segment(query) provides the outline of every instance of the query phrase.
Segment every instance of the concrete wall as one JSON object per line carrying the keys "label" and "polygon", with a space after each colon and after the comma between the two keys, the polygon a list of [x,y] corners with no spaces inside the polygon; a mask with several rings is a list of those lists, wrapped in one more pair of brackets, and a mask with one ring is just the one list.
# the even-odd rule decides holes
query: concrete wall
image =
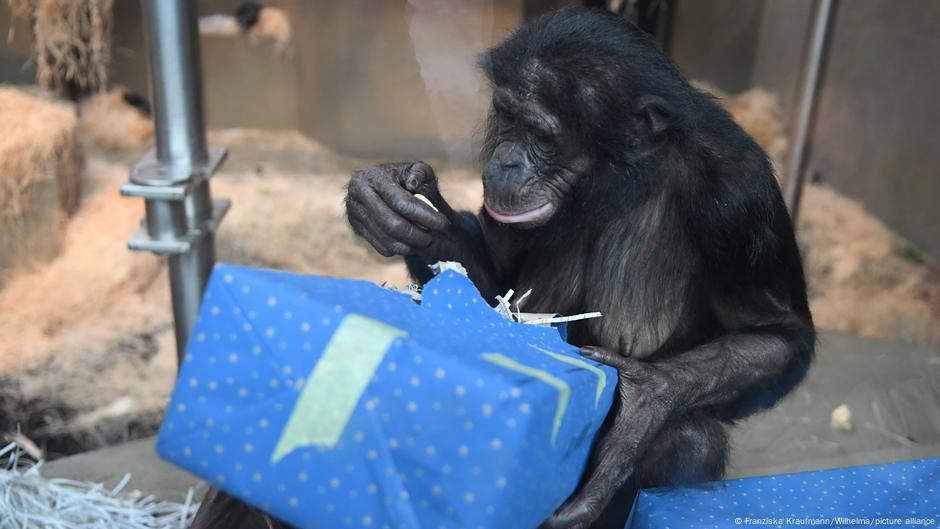
{"label": "concrete wall", "polygon": [[346,2],[312,1],[298,3],[298,20],[317,21],[316,30],[297,33],[299,84],[301,88],[300,109],[302,130],[310,136],[350,154],[385,157],[432,157],[447,156],[467,159],[471,154],[475,131],[482,117],[487,97],[486,86],[474,67],[474,56],[503,36],[520,21],[523,3],[515,1],[438,2],[434,0],[391,0],[383,1],[351,0]]}
{"label": "concrete wall", "polygon": [[29,84],[34,82],[36,73],[35,66],[30,62],[31,34],[29,23],[20,19],[13,19],[8,6],[5,2],[0,5],[0,83],[23,84]]}
{"label": "concrete wall", "polygon": [[[242,127],[300,130],[312,138],[343,153],[378,158],[449,158],[460,162],[472,159],[488,96],[488,87],[474,65],[476,55],[505,37],[525,16],[570,0],[467,0],[455,3],[432,0],[272,0],[264,3],[285,9],[293,25],[294,43],[287,53],[278,53],[270,41],[251,42],[239,35],[231,37],[207,36],[202,38],[202,59],[207,122],[211,128]],[[145,94],[149,90],[139,1],[116,1],[111,83]],[[29,66],[29,34],[27,25],[19,24],[12,44],[0,48],[0,82],[31,83],[35,74]],[[242,0],[200,0],[200,14],[232,13]],[[0,30],[10,27],[8,8],[0,7]]]}
{"label": "concrete wall", "polygon": [[[448,158],[464,161],[472,158],[478,128],[488,99],[487,87],[473,65],[476,54],[498,41],[522,21],[523,0],[480,0],[465,2],[439,2],[435,0],[282,0],[266,3],[286,10],[293,24],[294,42],[287,54],[277,54],[270,42],[250,43],[242,37],[203,37],[202,49],[207,119],[210,127],[297,128],[312,138],[345,154],[380,158]],[[112,81],[146,93],[145,57],[137,2],[115,2],[115,58],[112,70]],[[240,0],[204,0],[199,3],[201,14],[232,13]]]}
{"label": "concrete wall", "polygon": [[754,45],[759,35],[764,8],[764,2],[747,0],[676,0],[673,20],[672,38],[669,44],[669,53],[680,67],[685,75],[692,79],[706,79],[729,92],[738,92],[750,88],[757,49]]}
{"label": "concrete wall", "polygon": [[[891,227],[940,259],[940,209],[935,205],[940,196],[940,151],[936,127],[940,120],[940,65],[940,2],[933,0],[843,0],[838,6],[811,149],[810,170],[836,188],[860,200]],[[677,4],[674,48],[676,61],[690,77],[704,79],[732,92],[756,85],[778,92],[788,114],[793,107],[812,0],[720,0],[713,2],[681,0]]]}
{"label": "concrete wall", "polygon": [[813,146],[812,167],[830,184],[864,201],[867,207],[904,235],[936,256],[940,257],[940,164],[940,96],[940,3],[933,0],[910,0],[901,4],[888,0],[843,1],[836,20]]}

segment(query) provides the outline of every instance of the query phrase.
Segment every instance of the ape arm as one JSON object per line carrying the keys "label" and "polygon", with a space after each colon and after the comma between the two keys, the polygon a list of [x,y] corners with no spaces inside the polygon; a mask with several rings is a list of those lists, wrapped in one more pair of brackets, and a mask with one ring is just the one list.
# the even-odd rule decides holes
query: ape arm
{"label": "ape arm", "polygon": [[635,465],[653,439],[670,420],[680,417],[697,408],[707,407],[736,418],[769,406],[789,391],[804,376],[812,355],[815,337],[812,324],[803,321],[795,315],[787,313],[773,321],[735,330],[710,342],[661,360],[640,361],[607,349],[588,347],[581,349],[585,357],[615,367],[619,374],[619,400],[612,425],[594,452],[598,457],[579,491],[545,523],[544,528],[585,528],[595,520],[617,491],[635,471]]}
{"label": "ape arm", "polygon": [[435,200],[431,199],[437,208],[448,217],[450,224],[445,237],[438,237],[426,248],[404,258],[411,277],[423,285],[433,277],[428,265],[441,261],[455,261],[461,263],[466,269],[471,280],[486,300],[494,300],[496,295],[504,294],[509,288],[504,280],[497,273],[490,258],[485,239],[478,218],[470,212],[455,212],[441,198],[442,208]]}
{"label": "ape arm", "polygon": [[[480,222],[472,213],[454,211],[440,193],[436,176],[432,168],[424,162],[404,162],[377,165],[355,173],[348,184],[346,203],[348,220],[354,232],[364,238],[383,256],[403,255],[413,278],[423,284],[432,277],[428,266],[438,261],[457,261],[465,266],[471,279],[487,300],[506,291],[506,286],[498,277],[490,258]],[[425,196],[434,208],[415,198],[416,193]]]}
{"label": "ape arm", "polygon": [[794,315],[774,322],[770,322],[735,331],[715,340],[665,360],[652,362],[654,367],[671,388],[669,406],[674,414],[683,414],[695,408],[710,407],[719,410],[721,418],[730,419],[741,418],[772,405],[791,390],[805,375],[813,354],[815,334],[812,324],[802,321]]}

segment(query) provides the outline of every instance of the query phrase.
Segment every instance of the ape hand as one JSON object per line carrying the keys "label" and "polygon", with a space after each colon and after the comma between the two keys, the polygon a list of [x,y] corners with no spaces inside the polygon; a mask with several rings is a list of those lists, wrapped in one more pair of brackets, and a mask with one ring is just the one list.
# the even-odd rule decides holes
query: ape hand
{"label": "ape hand", "polygon": [[593,347],[585,347],[579,352],[587,358],[618,369],[618,391],[614,411],[615,415],[612,425],[595,447],[591,459],[591,472],[576,492],[539,529],[586,529],[597,519],[619,489],[634,472],[636,462],[643,454],[649,443],[666,422],[675,409],[674,388],[670,387],[670,377],[655,365],[624,356],[614,351]]}
{"label": "ape hand", "polygon": [[395,255],[413,255],[428,247],[434,239],[432,233],[445,231],[450,223],[445,215],[416,198],[414,194],[423,194],[441,211],[451,211],[439,193],[436,177],[432,168],[424,162],[401,162],[373,166],[353,174],[347,189],[346,205],[348,220],[354,232],[365,239],[382,255],[388,257]]}

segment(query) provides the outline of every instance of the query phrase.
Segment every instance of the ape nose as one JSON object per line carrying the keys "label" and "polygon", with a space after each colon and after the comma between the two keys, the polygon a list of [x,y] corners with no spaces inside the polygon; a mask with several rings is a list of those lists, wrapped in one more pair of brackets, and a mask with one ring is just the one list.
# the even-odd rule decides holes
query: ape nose
{"label": "ape nose", "polygon": [[521,159],[517,145],[511,142],[505,142],[496,147],[490,164],[495,165],[494,169],[498,169],[504,171],[518,169],[521,164]]}
{"label": "ape nose", "polygon": [[484,183],[492,187],[496,185],[514,185],[527,175],[531,166],[522,147],[510,141],[505,141],[496,147],[484,172]]}

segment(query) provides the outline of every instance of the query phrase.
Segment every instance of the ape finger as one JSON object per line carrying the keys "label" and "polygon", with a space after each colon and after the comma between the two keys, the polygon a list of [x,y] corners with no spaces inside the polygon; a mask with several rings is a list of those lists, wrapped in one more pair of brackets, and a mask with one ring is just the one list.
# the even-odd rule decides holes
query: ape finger
{"label": "ape finger", "polygon": [[[628,384],[632,386],[638,386],[649,387],[650,390],[662,388],[664,384],[661,375],[661,371],[656,369],[654,365],[623,355],[612,349],[591,346],[587,346],[580,349],[580,354],[585,357],[617,369],[621,384]],[[650,385],[651,381],[658,381],[660,383]],[[622,392],[628,388],[620,387]]]}
{"label": "ape finger", "polygon": [[606,348],[591,346],[584,346],[578,352],[583,356],[599,363],[604,364],[619,370],[626,367],[629,360],[624,356],[612,350]]}
{"label": "ape finger", "polygon": [[395,255],[393,251],[389,249],[384,240],[384,236],[380,236],[371,229],[369,222],[364,222],[352,208],[347,205],[349,209],[349,218],[350,224],[354,232],[359,236],[363,238],[380,254],[385,257],[391,257]]}
{"label": "ape finger", "polygon": [[636,449],[629,441],[628,433],[631,427],[631,417],[626,414],[617,414],[613,424],[595,451],[599,456],[586,480],[575,494],[543,524],[542,529],[585,528],[599,517],[604,507],[609,504],[614,495],[632,474]]}
{"label": "ape finger", "polygon": [[419,161],[411,164],[402,174],[403,178],[402,184],[410,193],[420,193],[436,187],[437,180],[433,170],[429,165],[424,162]]}
{"label": "ape finger", "polygon": [[413,255],[416,251],[413,247],[403,242],[390,237],[381,230],[379,226],[375,225],[374,223],[364,222],[362,230],[375,240],[388,252],[388,256],[400,255],[403,256]]}
{"label": "ape finger", "polygon": [[[429,233],[393,210],[377,192],[370,188],[362,191],[358,201],[365,206],[358,213],[363,222],[372,226],[373,230],[380,234],[385,234],[386,246],[390,248],[394,245],[394,240],[410,247],[425,248],[434,240]],[[354,208],[355,204],[349,204],[347,208]]]}
{"label": "ape finger", "polygon": [[[375,215],[382,215],[385,207],[377,197],[370,200],[368,196],[363,200],[351,197],[347,201],[347,217],[355,233],[367,239],[380,254],[387,257],[395,255],[410,255],[415,252],[411,247],[389,235],[374,221]],[[378,208],[374,207],[378,203]]]}
{"label": "ape finger", "polygon": [[582,503],[564,507],[551,515],[543,524],[539,526],[539,529],[585,529],[591,525],[599,516],[602,506],[595,506]]}
{"label": "ape finger", "polygon": [[429,230],[436,231],[444,231],[449,225],[447,218],[441,213],[435,210],[398,185],[386,180],[377,179],[373,183],[374,189],[390,208],[409,221]]}

